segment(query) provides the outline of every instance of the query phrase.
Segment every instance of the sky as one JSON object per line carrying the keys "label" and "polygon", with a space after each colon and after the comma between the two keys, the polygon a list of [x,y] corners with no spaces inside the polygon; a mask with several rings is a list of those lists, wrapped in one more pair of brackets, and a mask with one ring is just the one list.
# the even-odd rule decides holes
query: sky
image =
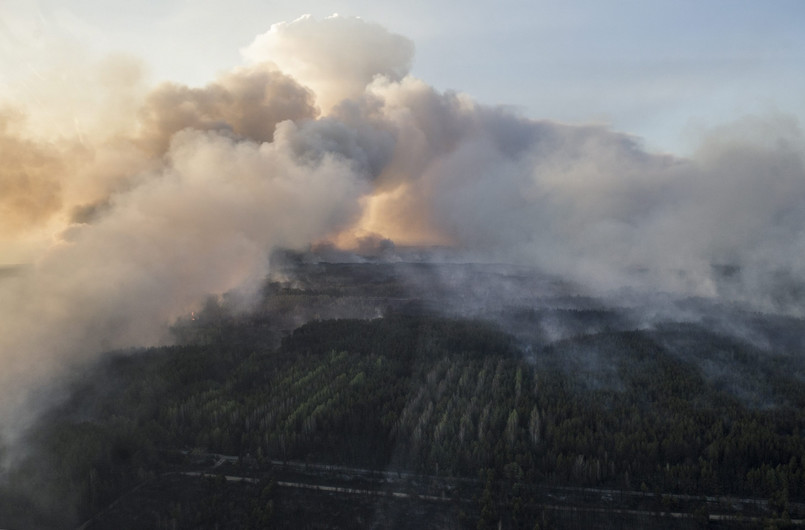
{"label": "sky", "polygon": [[412,40],[416,48],[411,74],[442,90],[463,91],[482,103],[513,106],[528,117],[572,123],[600,123],[641,138],[648,150],[686,155],[696,148],[702,135],[714,127],[746,115],[781,113],[793,115],[801,122],[805,112],[805,4],[797,0],[749,1],[738,0],[676,1],[602,0],[471,2],[421,1],[390,3],[355,0],[329,2],[311,1],[280,2],[253,0],[148,0],[134,3],[115,0],[4,0],[0,9],[0,79],[7,90],[71,53],[99,57],[112,53],[126,53],[142,59],[151,82],[169,80],[200,86],[219,73],[243,62],[239,51],[275,23],[294,20],[307,12],[320,19],[334,13],[365,18]]}

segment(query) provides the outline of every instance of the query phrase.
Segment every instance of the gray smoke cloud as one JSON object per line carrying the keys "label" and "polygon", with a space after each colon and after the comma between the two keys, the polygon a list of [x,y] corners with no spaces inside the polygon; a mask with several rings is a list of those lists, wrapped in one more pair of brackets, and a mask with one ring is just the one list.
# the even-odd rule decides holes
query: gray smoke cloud
{"label": "gray smoke cloud", "polygon": [[119,68],[105,64],[100,102],[127,102],[106,131],[99,116],[81,114],[74,136],[14,127],[28,112],[34,124],[40,108],[20,108],[0,114],[4,166],[0,171],[0,231],[9,248],[38,233],[30,266],[0,277],[1,427],[7,437],[19,432],[31,417],[31,392],[48,384],[69,368],[108,349],[165,342],[170,323],[202,305],[207,296],[238,290],[247,300],[267,274],[269,250],[281,246],[301,248],[327,239],[348,246],[386,238],[399,244],[449,244],[478,260],[527,264],[573,280],[601,293],[626,289],[714,297],[747,304],[752,308],[802,316],[805,274],[800,258],[805,248],[805,167],[800,126],[785,115],[746,119],[718,129],[690,159],[646,152],[638,139],[598,126],[578,126],[526,119],[509,110],[479,105],[465,94],[438,91],[407,74],[414,54],[411,41],[357,18],[335,17],[319,20],[308,17],[274,26],[242,51],[247,62],[200,89],[168,83],[149,90],[130,90],[138,68],[128,59]]}
{"label": "gray smoke cloud", "polygon": [[[386,172],[392,192],[381,198],[374,222],[379,227],[396,226],[403,232],[424,222],[426,231],[440,234],[443,240],[497,259],[534,264],[550,272],[568,276],[599,291],[629,287],[704,296],[723,296],[765,310],[802,312],[802,298],[790,294],[784,301],[783,292],[796,293],[802,277],[801,256],[805,190],[802,135],[797,124],[784,116],[746,118],[716,131],[690,159],[647,153],[635,138],[597,126],[573,126],[526,120],[503,110],[481,107],[460,94],[440,94],[416,80],[407,79],[400,83],[376,82],[369,91],[384,102],[381,111],[396,130],[397,150]],[[730,279],[722,275],[724,266],[735,272]]]}

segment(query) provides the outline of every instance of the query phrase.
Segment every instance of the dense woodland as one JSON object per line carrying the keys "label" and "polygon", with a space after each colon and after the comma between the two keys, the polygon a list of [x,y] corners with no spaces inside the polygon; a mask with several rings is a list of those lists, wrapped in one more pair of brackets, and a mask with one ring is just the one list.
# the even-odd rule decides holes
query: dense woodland
{"label": "dense woodland", "polygon": [[[767,500],[764,517],[783,527],[805,501],[805,385],[799,356],[770,353],[692,324],[659,326],[649,330],[603,329],[543,344],[529,344],[498,325],[480,320],[439,316],[418,306],[395,307],[382,318],[313,320],[290,331],[270,320],[275,312],[233,316],[214,301],[199,316],[177,323],[178,346],[110,353],[75,379],[68,400],[41,420],[29,436],[28,451],[10,470],[1,497],[0,524],[12,528],[70,528],[105,510],[125,492],[166,483],[171,472],[190,469],[193,455],[232,455],[261,482],[229,487],[223,479],[194,482],[197,493],[165,494],[162,505],[149,505],[138,527],[184,528],[281,527],[289,524],[271,474],[278,461],[300,461],[466,480],[463,494],[473,504],[451,508],[450,525],[469,528],[563,526],[562,520],[546,520],[532,505],[545,486],[578,486],[642,492],[656,497],[667,510],[693,510],[674,495],[727,495]],[[267,300],[294,308],[294,297],[329,297],[325,307],[336,307],[338,295],[275,285],[267,287]],[[588,316],[577,310],[576,321],[598,317],[593,309]],[[707,525],[707,514],[689,523]]]}

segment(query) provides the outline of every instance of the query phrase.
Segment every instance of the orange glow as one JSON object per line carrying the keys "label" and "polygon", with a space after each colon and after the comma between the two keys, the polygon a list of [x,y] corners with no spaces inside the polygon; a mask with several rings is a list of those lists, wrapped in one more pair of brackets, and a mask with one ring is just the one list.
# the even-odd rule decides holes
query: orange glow
{"label": "orange glow", "polygon": [[391,239],[396,245],[411,246],[450,246],[454,243],[447,237],[435,230],[430,224],[428,216],[420,212],[409,196],[407,185],[401,185],[392,190],[379,192],[361,199],[363,214],[355,225],[334,236],[333,243],[341,249],[356,249],[360,240],[369,237]]}

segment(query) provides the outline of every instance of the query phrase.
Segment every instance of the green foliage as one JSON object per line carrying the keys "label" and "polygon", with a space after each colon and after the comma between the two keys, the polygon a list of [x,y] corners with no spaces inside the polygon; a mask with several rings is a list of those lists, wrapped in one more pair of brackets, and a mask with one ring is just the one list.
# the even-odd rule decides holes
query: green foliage
{"label": "green foliage", "polygon": [[[291,459],[422,472],[434,475],[482,478],[479,527],[495,527],[502,517],[517,528],[532,524],[524,509],[536,483],[633,488],[636,483],[648,492],[759,495],[769,498],[776,513],[785,513],[790,502],[805,499],[805,413],[801,407],[749,408],[729,393],[708,384],[699,369],[670,352],[645,332],[606,333],[553,344],[528,363],[518,352],[511,337],[483,323],[426,317],[397,316],[386,319],[314,321],[292,332],[277,349],[266,349],[258,336],[236,341],[220,340],[111,357],[74,390],[72,399],[36,432],[36,457],[23,462],[15,472],[30,489],[45,488],[55,502],[42,509],[55,510],[69,506],[74,519],[96,512],[122,492],[170,465],[166,456],[182,448],[249,457],[263,464],[272,459]],[[248,509],[253,528],[271,520],[273,509],[270,488],[257,495]],[[611,366],[598,375],[568,368],[568,359],[593,351]],[[205,511],[173,515],[173,519],[205,524]],[[216,495],[212,484],[209,507],[225,509],[230,499]]]}

